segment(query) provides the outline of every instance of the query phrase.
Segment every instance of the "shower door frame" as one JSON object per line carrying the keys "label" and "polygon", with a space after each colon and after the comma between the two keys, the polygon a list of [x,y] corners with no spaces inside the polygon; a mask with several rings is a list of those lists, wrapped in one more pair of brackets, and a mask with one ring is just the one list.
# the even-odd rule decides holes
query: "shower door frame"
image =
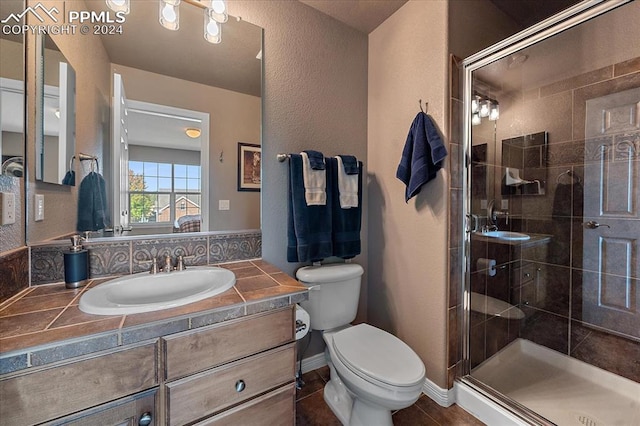
{"label": "shower door frame", "polygon": [[463,95],[463,148],[465,156],[463,195],[463,223],[458,225],[463,227],[463,236],[464,258],[461,263],[462,272],[461,276],[462,300],[463,311],[460,337],[462,349],[461,371],[455,379],[527,423],[535,425],[553,425],[548,420],[476,379],[471,376],[470,347],[470,284],[471,258],[470,254],[471,226],[469,219],[471,211],[471,127],[471,99],[473,91],[472,72],[482,67],[519,51],[610,11],[635,0],[586,0],[572,7],[495,44],[467,58],[462,61]]}

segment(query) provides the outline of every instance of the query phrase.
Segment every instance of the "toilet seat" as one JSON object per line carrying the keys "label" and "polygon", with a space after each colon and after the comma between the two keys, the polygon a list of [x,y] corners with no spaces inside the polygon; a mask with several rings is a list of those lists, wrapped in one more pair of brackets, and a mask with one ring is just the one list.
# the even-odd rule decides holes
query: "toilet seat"
{"label": "toilet seat", "polygon": [[341,362],[355,374],[367,381],[385,388],[394,387],[410,387],[418,385],[423,382],[425,375],[424,365],[420,359],[410,347],[396,337],[382,330],[367,324],[360,324],[342,330],[333,334],[332,345],[335,353]]}

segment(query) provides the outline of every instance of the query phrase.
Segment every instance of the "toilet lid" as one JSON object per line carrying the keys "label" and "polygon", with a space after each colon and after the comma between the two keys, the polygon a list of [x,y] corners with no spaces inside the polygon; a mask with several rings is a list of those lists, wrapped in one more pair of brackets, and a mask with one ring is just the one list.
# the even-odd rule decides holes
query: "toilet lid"
{"label": "toilet lid", "polygon": [[424,365],[420,359],[410,347],[396,337],[384,331],[367,324],[360,324],[335,333],[333,337],[333,347],[339,359],[352,371],[366,380],[372,379],[392,386],[403,387],[416,385],[424,380],[425,370]]}

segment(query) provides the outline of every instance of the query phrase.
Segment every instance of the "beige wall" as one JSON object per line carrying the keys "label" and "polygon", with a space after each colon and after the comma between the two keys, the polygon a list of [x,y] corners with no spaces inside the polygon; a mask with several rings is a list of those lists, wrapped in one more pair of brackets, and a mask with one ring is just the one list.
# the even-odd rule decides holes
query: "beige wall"
{"label": "beige wall", "polygon": [[448,123],[448,94],[447,1],[410,1],[369,35],[369,71],[368,142],[370,208],[369,213],[369,295],[368,316],[369,322],[394,333],[416,351],[426,365],[428,379],[446,389],[446,322],[448,286],[447,252],[448,210],[447,169],[442,169],[435,180],[427,184],[418,196],[406,203],[404,199],[404,185],[394,176],[412,120],[419,111],[418,100],[429,102],[428,110],[447,141]]}
{"label": "beige wall", "polygon": [[[128,100],[142,101],[208,113],[209,117],[209,180],[210,184],[209,221],[209,230],[215,231],[228,230],[260,229],[260,192],[237,192],[237,142],[260,144],[261,116],[261,98],[152,73],[120,65],[114,64],[112,69],[122,75]],[[230,200],[230,211],[218,211],[218,203],[220,199]],[[219,161],[221,151],[225,152],[223,162]]]}
{"label": "beige wall", "polygon": [[[109,73],[109,59],[98,36],[88,35],[51,35],[52,38],[76,71],[76,151],[98,156],[100,160],[100,169],[103,170],[102,147],[109,134],[109,98],[110,94]],[[77,206],[77,187],[67,187],[39,182],[35,182],[35,134],[36,122],[35,71],[36,67],[35,36],[29,34],[28,39],[27,66],[28,90],[27,101],[27,135],[28,195],[27,202],[29,206],[28,229],[27,241],[36,242],[75,232],[75,220],[69,220],[70,214],[75,218]],[[65,1],[46,1],[46,7],[56,6],[60,10],[84,10],[85,6],[83,0],[69,0]],[[45,220],[40,222],[33,221],[34,203],[35,193],[44,195],[45,205]],[[76,183],[82,178],[81,169],[76,166]],[[34,0],[27,0],[28,5],[35,6],[38,2]]]}

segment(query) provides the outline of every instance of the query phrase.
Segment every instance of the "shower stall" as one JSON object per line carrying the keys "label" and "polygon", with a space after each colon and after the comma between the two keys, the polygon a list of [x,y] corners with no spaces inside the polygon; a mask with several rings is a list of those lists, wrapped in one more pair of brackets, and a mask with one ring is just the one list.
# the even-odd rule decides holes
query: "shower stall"
{"label": "shower stall", "polygon": [[464,113],[464,140],[467,163],[464,193],[466,221],[462,328],[463,370],[457,381],[457,386],[492,403],[518,422],[529,424],[588,425],[640,425],[640,3],[631,1],[585,1],[463,61]]}

